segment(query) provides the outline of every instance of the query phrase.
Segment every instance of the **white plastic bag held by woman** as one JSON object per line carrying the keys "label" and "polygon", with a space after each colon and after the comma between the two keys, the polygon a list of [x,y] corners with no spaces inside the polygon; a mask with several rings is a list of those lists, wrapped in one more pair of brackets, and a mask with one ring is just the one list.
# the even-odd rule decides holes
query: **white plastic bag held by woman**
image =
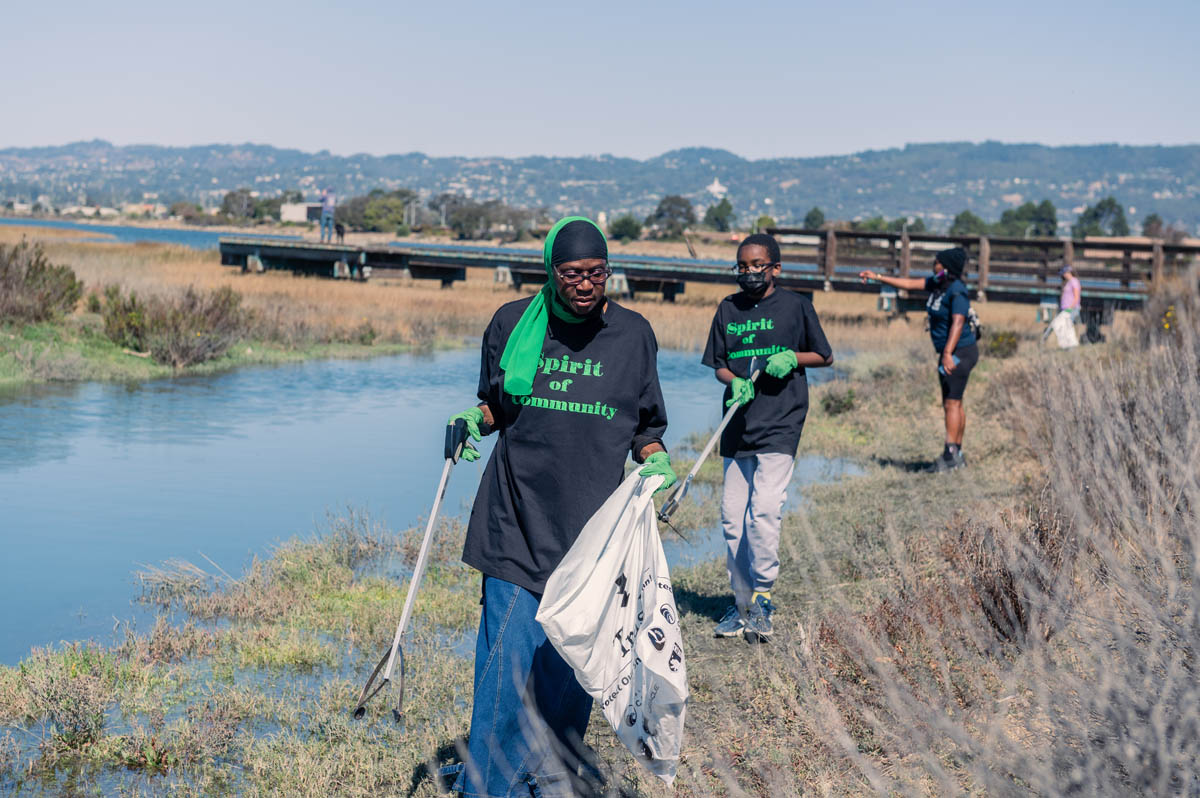
{"label": "white plastic bag held by woman", "polygon": [[1055,316],[1051,323],[1051,328],[1055,334],[1059,348],[1066,349],[1077,347],[1079,343],[1074,326],[1072,317],[1070,311],[1063,311]]}
{"label": "white plastic bag held by woman", "polygon": [[642,764],[669,784],[675,777],[681,747],[688,690],[680,626],[665,555],[659,538],[652,496],[662,477],[642,478],[634,471],[591,518],[548,581],[536,616],[550,641],[573,670],[581,686],[599,703],[618,737]]}

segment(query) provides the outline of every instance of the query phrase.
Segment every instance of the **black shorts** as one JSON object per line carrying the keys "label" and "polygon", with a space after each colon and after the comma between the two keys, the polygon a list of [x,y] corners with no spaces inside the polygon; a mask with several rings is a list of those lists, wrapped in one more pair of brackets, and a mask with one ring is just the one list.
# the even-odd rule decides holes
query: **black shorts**
{"label": "black shorts", "polygon": [[940,370],[941,362],[941,354],[938,355],[937,364],[939,368],[937,372],[941,389],[943,402],[948,399],[961,401],[971,371],[978,361],[978,347],[975,343],[965,346],[959,346],[953,353],[960,361],[949,375],[945,374]]}

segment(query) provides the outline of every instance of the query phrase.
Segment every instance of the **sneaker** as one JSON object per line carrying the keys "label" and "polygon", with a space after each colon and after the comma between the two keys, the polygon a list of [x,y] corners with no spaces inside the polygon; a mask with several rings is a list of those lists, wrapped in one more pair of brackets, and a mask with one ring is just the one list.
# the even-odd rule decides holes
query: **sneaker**
{"label": "sneaker", "polygon": [[732,637],[740,635],[745,625],[745,621],[742,614],[736,606],[730,606],[714,629],[714,637]]}
{"label": "sneaker", "polygon": [[748,608],[745,623],[744,636],[748,642],[767,642],[773,631],[771,618],[775,610],[773,602],[764,596],[758,595]]}
{"label": "sneaker", "polygon": [[953,455],[948,459],[944,456],[939,456],[928,466],[924,469],[925,473],[942,473],[955,470],[966,465],[965,460],[960,451]]}

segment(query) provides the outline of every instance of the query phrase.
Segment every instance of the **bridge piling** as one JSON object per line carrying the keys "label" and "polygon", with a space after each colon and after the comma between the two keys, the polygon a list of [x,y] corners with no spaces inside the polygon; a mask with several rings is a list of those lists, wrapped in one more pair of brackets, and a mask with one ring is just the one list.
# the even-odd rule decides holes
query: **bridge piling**
{"label": "bridge piling", "polygon": [[978,299],[982,302],[986,302],[986,294],[988,287],[990,273],[991,255],[991,245],[990,240],[986,235],[979,238],[978,273]]}
{"label": "bridge piling", "polygon": [[831,229],[825,231],[824,241],[823,256],[824,283],[823,290],[828,292],[832,290],[832,282],[836,272],[837,250],[837,234]]}

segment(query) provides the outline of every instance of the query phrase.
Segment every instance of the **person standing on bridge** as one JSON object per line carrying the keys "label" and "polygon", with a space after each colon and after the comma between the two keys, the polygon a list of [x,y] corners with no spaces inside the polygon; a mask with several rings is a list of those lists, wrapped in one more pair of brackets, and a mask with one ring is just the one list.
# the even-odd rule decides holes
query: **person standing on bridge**
{"label": "person standing on bridge", "polygon": [[970,308],[969,291],[962,279],[968,260],[968,252],[960,247],[939,251],[935,258],[933,276],[925,278],[901,278],[882,275],[867,269],[859,273],[863,281],[872,280],[903,290],[924,290],[930,293],[926,305],[932,342],[938,357],[937,371],[941,390],[945,427],[945,443],[943,453],[928,467],[928,471],[938,473],[960,468],[966,465],[962,450],[965,416],[962,399],[969,376],[978,359],[978,347],[973,329],[966,322]]}
{"label": "person standing on bridge", "polygon": [[320,229],[320,243],[332,243],[334,232],[334,219],[336,207],[336,195],[331,187],[327,187],[322,191],[321,204]]}
{"label": "person standing on bridge", "polygon": [[[610,271],[605,236],[590,219],[567,216],[552,227],[543,246],[548,282],[535,296],[505,304],[496,313],[484,333],[477,405],[449,419],[465,419],[466,433],[475,440],[494,431],[500,436],[483,474],[468,525],[462,561],[483,572],[481,614],[475,657],[474,698],[466,762],[443,770],[444,775],[457,775],[452,789],[470,796],[578,795],[597,774],[581,743],[593,703],[534,618],[546,583],[590,517],[622,482],[626,460],[631,453],[643,476],[663,475],[662,491],[677,481],[661,439],[668,424],[657,371],[657,342],[647,319],[604,296]],[[472,449],[463,449],[467,459],[479,458]]]}
{"label": "person standing on bridge", "polygon": [[[776,609],[770,594],[778,575],[782,512],[808,407],[806,368],[831,366],[834,358],[809,297],[776,286],[781,270],[781,254],[777,241],[768,234],[754,234],[739,244],[735,269],[741,291],[722,300],[715,314],[702,363],[714,369],[716,379],[726,386],[723,397],[726,406],[743,405],[722,434],[719,451],[724,459],[724,484],[721,508],[722,525],[727,549],[727,569],[735,600],[713,630],[716,637],[744,636],[748,641],[767,641],[772,633],[772,615]],[[756,384],[751,381],[750,363],[757,358],[762,372]]]}

